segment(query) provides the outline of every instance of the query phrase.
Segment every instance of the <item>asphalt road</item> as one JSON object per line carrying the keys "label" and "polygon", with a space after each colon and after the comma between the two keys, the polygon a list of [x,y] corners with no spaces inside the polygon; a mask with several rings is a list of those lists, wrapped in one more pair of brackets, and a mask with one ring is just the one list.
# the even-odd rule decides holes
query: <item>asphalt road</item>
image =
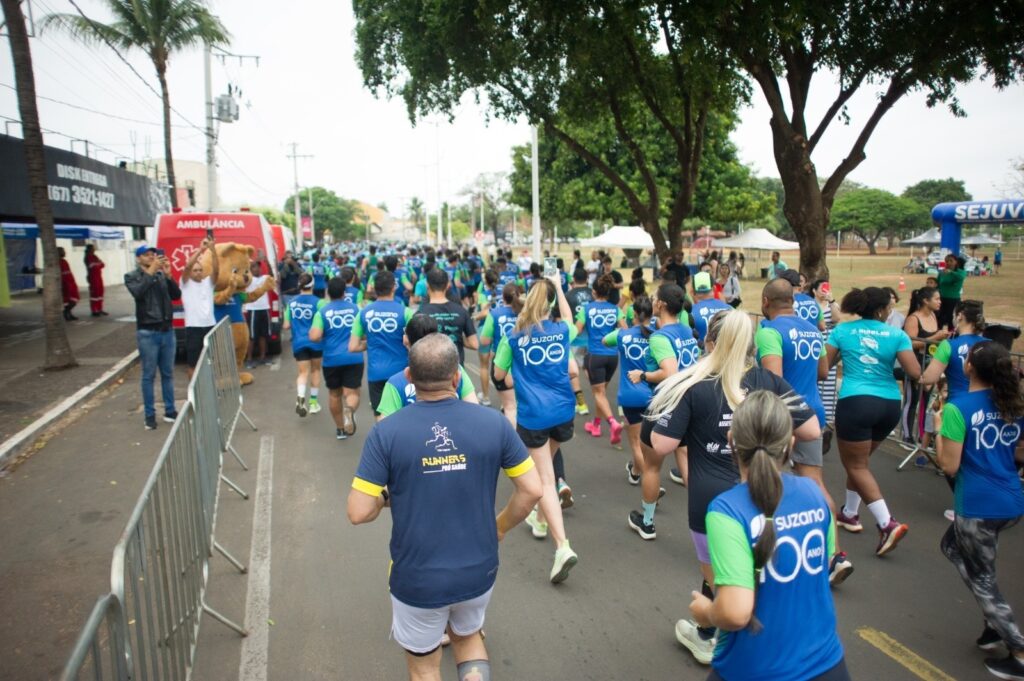
{"label": "asphalt road", "polygon": [[[363,440],[372,422],[364,396],[355,437],[338,443],[328,411],[301,420],[294,412],[294,363],[289,354],[275,369],[259,368],[256,383],[245,389],[246,411],[260,428],[254,433],[241,424],[234,442],[253,470],[245,472],[229,459],[224,471],[253,495],[248,502],[222,487],[217,539],[250,565],[249,575],[240,575],[215,556],[206,601],[227,616],[246,621],[251,636],[244,639],[208,617],[202,621],[194,680],[389,679],[405,678],[404,654],[389,638],[390,606],[387,589],[389,518],[386,512],[372,525],[352,527],[345,518],[345,503]],[[577,504],[566,513],[567,530],[581,561],[564,584],[555,587],[547,581],[554,544],[533,539],[524,526],[508,534],[501,548],[501,568],[484,630],[496,680],[634,680],[703,679],[707,674],[673,638],[674,620],[686,616],[690,592],[700,581],[685,518],[685,489],[663,478],[668,491],[658,515],[658,540],[646,543],[626,527],[627,511],[639,506],[639,490],[627,484],[624,469],[627,454],[587,435],[577,418],[577,437],[563,449]],[[884,559],[874,557],[875,535],[839,535],[855,566],[855,574],[835,592],[840,632],[852,677],[859,679],[990,679],[981,664],[986,654],[973,647],[983,623],[972,597],[938,549],[951,496],[945,482],[930,471],[895,472],[900,449],[888,445],[876,455],[873,467],[895,516],[912,528],[899,548]],[[1001,588],[1020,614],[1024,609],[1024,527],[1007,532],[1000,548]],[[826,458],[826,477],[834,495],[842,494],[842,470],[835,451]],[[454,662],[445,653],[444,678],[454,678]],[[500,481],[497,502],[503,505],[511,484]]]}

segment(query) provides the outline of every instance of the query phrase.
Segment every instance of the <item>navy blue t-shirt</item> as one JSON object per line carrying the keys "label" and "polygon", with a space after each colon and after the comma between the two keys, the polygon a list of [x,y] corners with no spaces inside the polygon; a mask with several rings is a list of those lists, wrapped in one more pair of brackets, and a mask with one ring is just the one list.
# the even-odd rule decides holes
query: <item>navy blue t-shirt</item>
{"label": "navy blue t-shirt", "polygon": [[413,607],[434,609],[475,598],[493,587],[499,565],[495,505],[497,479],[500,469],[513,478],[534,467],[528,453],[508,421],[495,410],[451,398],[439,401],[417,401],[376,424],[367,437],[352,487],[376,497],[386,485],[390,494],[392,518],[390,592],[398,600]]}

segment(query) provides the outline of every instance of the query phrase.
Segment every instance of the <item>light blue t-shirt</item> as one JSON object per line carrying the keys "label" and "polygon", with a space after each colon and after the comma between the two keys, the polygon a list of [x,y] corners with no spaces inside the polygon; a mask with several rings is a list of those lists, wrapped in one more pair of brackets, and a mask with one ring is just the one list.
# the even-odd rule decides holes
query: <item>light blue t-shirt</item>
{"label": "light blue t-shirt", "polygon": [[912,344],[908,335],[900,329],[889,326],[882,321],[861,319],[839,323],[832,331],[826,344],[839,350],[843,363],[843,379],[838,398],[864,395],[900,401],[901,395],[892,368],[899,352],[912,350]]}

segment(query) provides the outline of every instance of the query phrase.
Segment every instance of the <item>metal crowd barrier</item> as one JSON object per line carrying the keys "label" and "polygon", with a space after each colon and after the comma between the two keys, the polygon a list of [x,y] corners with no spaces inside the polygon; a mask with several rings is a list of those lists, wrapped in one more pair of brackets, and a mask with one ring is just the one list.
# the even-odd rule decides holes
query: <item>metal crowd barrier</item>
{"label": "metal crowd barrier", "polygon": [[220,480],[247,499],[248,495],[223,475],[223,453],[228,450],[243,464],[230,442],[242,405],[230,326],[225,319],[208,334],[188,391],[188,398],[165,441],[113,554],[110,593],[100,598],[86,622],[62,674],[62,681],[83,678],[119,681],[188,679],[193,665],[201,616],[204,612],[244,636],[247,632],[239,625],[207,605],[205,597],[211,556],[215,549],[242,573],[248,570],[216,541],[215,532]]}

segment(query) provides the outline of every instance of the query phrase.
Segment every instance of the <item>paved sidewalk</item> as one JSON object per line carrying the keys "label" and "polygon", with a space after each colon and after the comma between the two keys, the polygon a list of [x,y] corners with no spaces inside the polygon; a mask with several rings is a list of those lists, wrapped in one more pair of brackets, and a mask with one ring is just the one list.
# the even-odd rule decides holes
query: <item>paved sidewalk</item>
{"label": "paved sidewalk", "polygon": [[41,369],[45,356],[45,347],[41,295],[30,293],[13,296],[11,308],[0,308],[0,444],[28,425],[54,405],[98,378],[136,348],[133,299],[122,285],[107,288],[106,301],[107,317],[90,317],[87,302],[82,310],[77,310],[79,321],[67,323],[68,336],[79,366],[68,370],[46,372]]}

